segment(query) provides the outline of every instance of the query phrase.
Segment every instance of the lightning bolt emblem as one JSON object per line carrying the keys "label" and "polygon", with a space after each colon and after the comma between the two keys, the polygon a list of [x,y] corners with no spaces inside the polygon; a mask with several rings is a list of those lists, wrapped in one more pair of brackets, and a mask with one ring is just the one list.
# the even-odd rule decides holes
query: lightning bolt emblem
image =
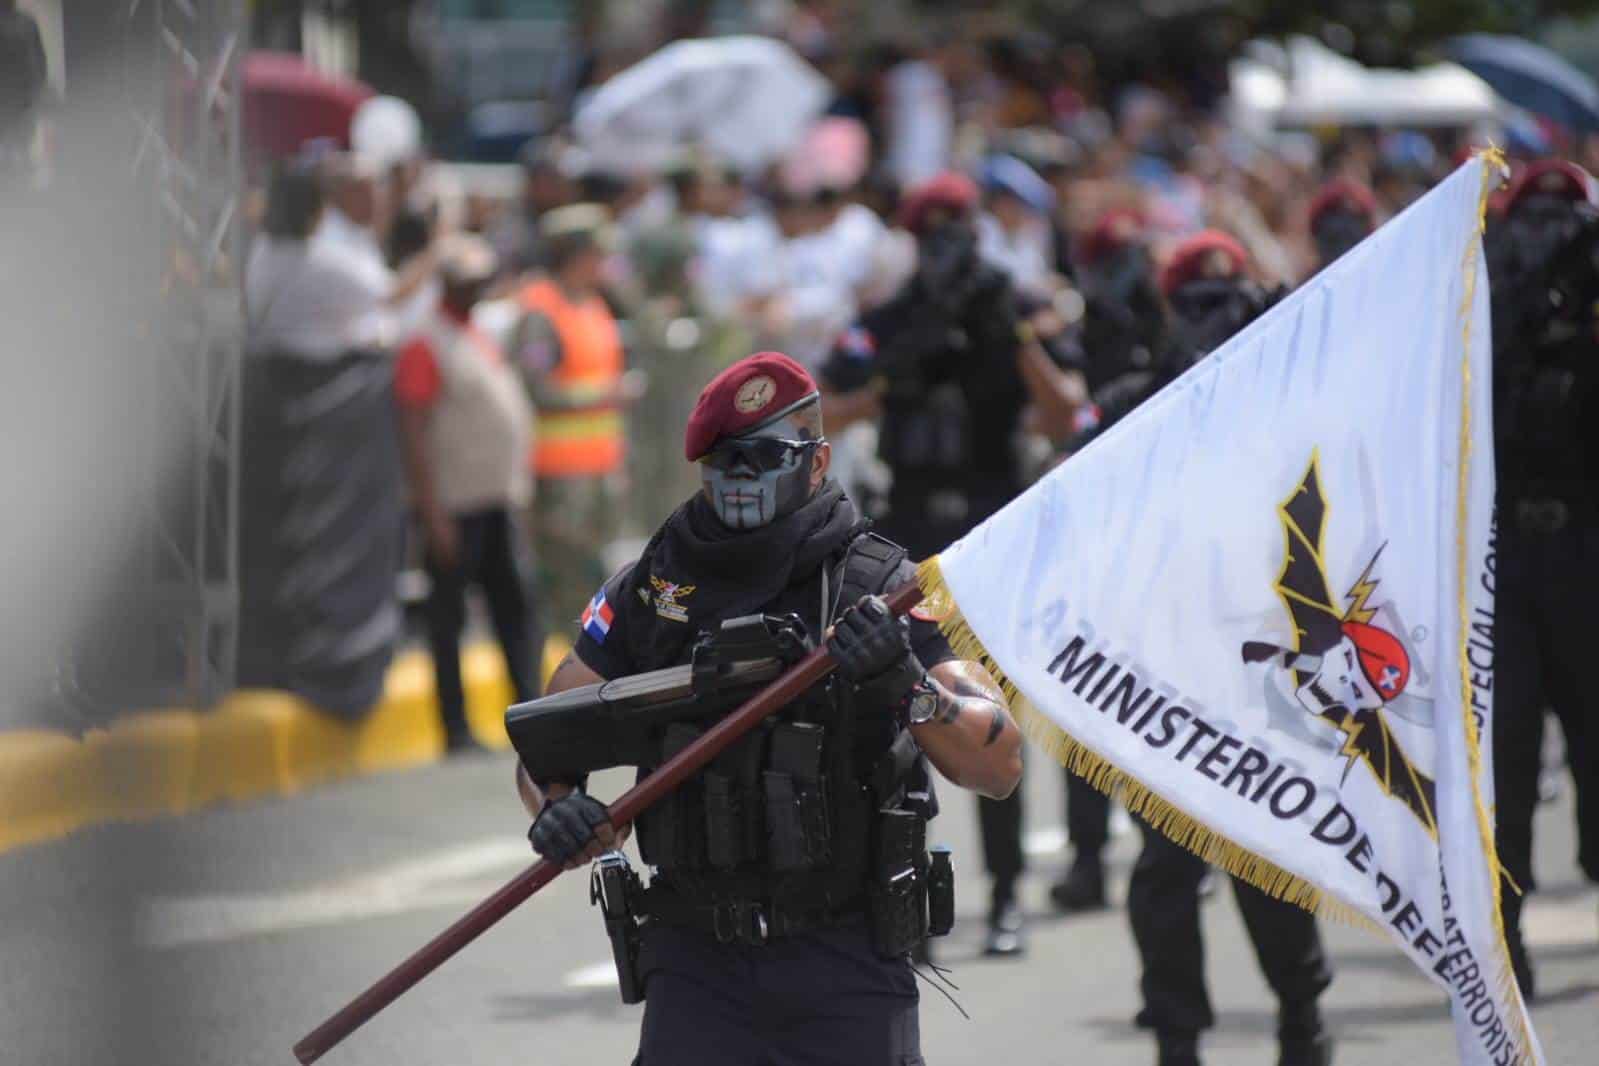
{"label": "lightning bolt emblem", "polygon": [[1341,749],[1341,754],[1352,760],[1359,758],[1363,752],[1356,746],[1357,740],[1366,727],[1366,723],[1356,720],[1353,715],[1349,715],[1338,727],[1346,734]]}
{"label": "lightning bolt emblem", "polygon": [[1365,623],[1369,623],[1376,614],[1376,609],[1367,607],[1368,600],[1376,590],[1379,582],[1371,579],[1371,575],[1386,545],[1385,541],[1378,549],[1359,577],[1345,595],[1349,605],[1344,615],[1344,620]]}

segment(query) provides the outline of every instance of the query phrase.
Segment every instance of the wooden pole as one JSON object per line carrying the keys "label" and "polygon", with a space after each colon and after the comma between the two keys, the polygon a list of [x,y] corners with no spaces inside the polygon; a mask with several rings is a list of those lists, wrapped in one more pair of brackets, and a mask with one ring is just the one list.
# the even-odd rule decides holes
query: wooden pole
{"label": "wooden pole", "polygon": [[[562,867],[541,859],[464,915],[317,1027],[292,1048],[299,1063],[310,1065],[560,874]],[[831,671],[835,664],[824,646],[819,647],[623,795],[608,808],[613,826],[627,825],[761,721],[792,702]],[[910,582],[884,597],[894,614],[903,614],[923,597],[915,582]]]}

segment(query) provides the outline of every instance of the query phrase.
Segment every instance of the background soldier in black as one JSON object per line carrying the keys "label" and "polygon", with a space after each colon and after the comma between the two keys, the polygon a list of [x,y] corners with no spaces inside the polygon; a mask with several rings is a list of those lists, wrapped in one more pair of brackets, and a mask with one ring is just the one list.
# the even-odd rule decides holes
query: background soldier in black
{"label": "background soldier in black", "polygon": [[[1025,485],[1024,463],[1018,446],[1029,407],[1042,430],[1066,426],[1087,395],[1080,374],[1069,370],[1059,323],[1044,309],[1026,319],[1007,275],[979,261],[974,216],[978,190],[966,177],[947,172],[914,191],[906,198],[901,220],[918,239],[918,272],[901,292],[846,332],[822,369],[826,418],[833,428],[880,415],[879,455],[894,475],[885,513],[876,516],[883,531],[918,560],[936,554],[1013,499]],[[1003,801],[978,801],[986,867],[993,880],[986,952],[1014,956],[1023,950],[1021,913],[1016,900],[1016,882],[1023,869],[1021,796],[1018,791]]]}
{"label": "background soldier in black", "polygon": [[[1085,303],[1082,343],[1083,363],[1088,386],[1093,393],[1126,374],[1150,372],[1167,346],[1165,304],[1157,286],[1145,219],[1135,210],[1115,207],[1101,215],[1080,246],[1078,276]],[[1049,890],[1053,902],[1067,913],[1104,907],[1107,900],[1102,852],[1109,842],[1110,798],[1064,768],[1066,830],[1073,857],[1065,876]],[[1087,407],[1078,416],[1077,423],[1084,426],[1100,417]]]}
{"label": "background soldier in black", "polygon": [[[630,566],[607,582],[586,610],[578,641],[549,684],[552,692],[689,662],[700,635],[749,614],[796,615],[812,641],[826,640],[838,662],[837,674],[735,745],[638,821],[641,855],[657,871],[641,900],[646,921],[636,967],[645,1004],[639,1060],[642,1064],[920,1063],[917,992],[908,956],[929,930],[925,823],[936,811],[927,762],[960,786],[1001,798],[1021,780],[1020,736],[991,677],[979,665],[957,660],[931,620],[893,618],[878,595],[914,577],[903,550],[869,533],[850,499],[826,476],[830,459],[814,381],[788,357],[767,353],[738,362],[707,385],[689,423],[685,454],[700,464],[705,489],[678,509]],[[538,853],[570,867],[595,858],[618,842],[604,807],[576,779],[532,781],[519,766],[518,787],[535,819],[531,836]],[[691,722],[675,722],[660,739],[662,759],[698,732]],[[932,907],[952,920],[952,898]]]}
{"label": "background soldier in black", "polygon": [[[1141,987],[1145,1003],[1136,1023],[1156,1033],[1160,1066],[1198,1066],[1198,1035],[1215,1023],[1205,983],[1199,908],[1200,885],[1208,867],[1201,859],[1139,820],[1144,843],[1129,884],[1128,912],[1143,966]],[[1114,424],[1263,312],[1275,298],[1248,280],[1248,255],[1232,236],[1208,230],[1181,243],[1160,275],[1160,288],[1171,310],[1171,333],[1163,352],[1150,369],[1128,372],[1095,395],[1101,423],[1079,440],[1079,446]],[[1267,981],[1279,998],[1279,1066],[1324,1066],[1331,1061],[1332,1040],[1324,1028],[1316,1000],[1332,979],[1313,914],[1271,897],[1243,881],[1234,880],[1234,894]]]}
{"label": "background soldier in black", "polygon": [[1594,304],[1599,295],[1599,214],[1592,205],[1591,177],[1573,164],[1547,159],[1529,167],[1506,196],[1502,219],[1490,229],[1488,253],[1493,298],[1496,458],[1498,479],[1495,647],[1493,671],[1497,847],[1500,863],[1519,888],[1501,886],[1504,926],[1519,984],[1528,1000],[1534,996],[1534,976],[1521,935],[1520,918],[1526,892],[1532,891],[1532,820],[1538,797],[1546,708],[1559,718],[1576,790],[1580,865],[1588,878],[1599,881],[1599,708],[1588,669],[1599,591],[1599,344]]}
{"label": "background soldier in black", "polygon": [[1308,226],[1315,246],[1317,258],[1316,271],[1324,269],[1374,231],[1377,225],[1377,204],[1374,194],[1362,184],[1346,179],[1336,179],[1324,185],[1312,200],[1308,210]]}
{"label": "background soldier in black", "polygon": [[1149,369],[1163,348],[1166,325],[1164,303],[1157,288],[1146,223],[1140,212],[1127,208],[1112,208],[1099,217],[1079,245],[1077,279],[1085,303],[1082,336],[1083,364],[1089,390],[1094,391],[1125,373]]}

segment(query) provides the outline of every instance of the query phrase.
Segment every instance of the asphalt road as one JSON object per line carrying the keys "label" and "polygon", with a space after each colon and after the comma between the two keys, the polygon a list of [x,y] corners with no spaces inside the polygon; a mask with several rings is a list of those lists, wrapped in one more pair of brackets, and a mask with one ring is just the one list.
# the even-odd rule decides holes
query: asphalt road
{"label": "asphalt road", "polygon": [[[509,756],[476,757],[146,826],[99,831],[0,857],[0,1065],[89,1066],[137,1064],[241,1066],[293,1063],[290,1046],[311,1027],[527,862],[523,820],[512,790]],[[977,952],[984,896],[972,804],[951,791],[935,834],[956,849],[960,925],[937,949],[938,962],[951,968],[968,1021],[937,993],[923,989],[924,1050],[933,1064],[1054,1063],[1134,1064],[1154,1061],[1148,1036],[1133,1028],[1138,967],[1122,910],[1066,919],[1049,913],[1045,886],[1062,870],[1059,772],[1034,751],[1029,766],[1031,950],[1025,961],[984,961]],[[394,1066],[400,1064],[584,1066],[631,1061],[640,1009],[621,1006],[611,977],[607,941],[586,897],[586,876],[566,875],[326,1057],[329,1066]],[[1544,887],[1526,915],[1543,993],[1534,1018],[1552,1065],[1589,1066],[1599,1059],[1599,900],[1575,871],[1569,792],[1539,814],[1539,868]],[[1398,952],[1367,931],[1327,927],[1337,977],[1325,1001],[1344,1063],[1420,1065],[1455,1061],[1443,998]],[[1271,1064],[1274,1007],[1225,886],[1205,906],[1209,974],[1220,1023],[1205,1043],[1208,1063]],[[1114,894],[1120,901],[1137,834],[1124,830],[1113,843]],[[610,775],[594,787],[604,797],[621,789]]]}

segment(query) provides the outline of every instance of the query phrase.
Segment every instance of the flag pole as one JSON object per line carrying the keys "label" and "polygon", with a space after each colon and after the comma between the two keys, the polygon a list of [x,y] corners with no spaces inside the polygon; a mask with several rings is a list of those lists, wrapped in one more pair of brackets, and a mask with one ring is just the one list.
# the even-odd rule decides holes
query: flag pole
{"label": "flag pole", "polygon": [[[563,868],[546,860],[539,860],[492,894],[337,1011],[292,1048],[298,1061],[309,1066],[559,875]],[[619,828],[630,823],[758,723],[790,703],[832,671],[836,664],[824,645],[817,648],[607,807],[613,824]],[[913,580],[884,597],[895,615],[903,614],[922,600],[922,591]]]}

